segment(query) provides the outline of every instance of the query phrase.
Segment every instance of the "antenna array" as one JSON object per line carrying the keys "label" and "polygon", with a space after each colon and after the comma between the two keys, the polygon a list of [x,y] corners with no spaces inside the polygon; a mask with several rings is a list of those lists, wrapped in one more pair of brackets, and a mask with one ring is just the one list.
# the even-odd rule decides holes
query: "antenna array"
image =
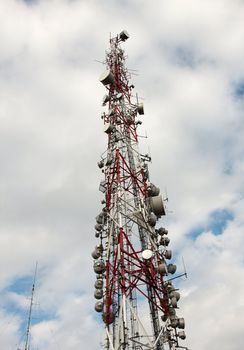
{"label": "antenna array", "polygon": [[168,249],[169,242],[168,231],[162,227],[156,227],[160,218],[165,215],[164,201],[160,193],[160,189],[150,182],[148,164],[151,159],[148,155],[140,155],[138,148],[138,128],[142,122],[138,118],[144,115],[143,104],[133,100],[132,91],[134,87],[130,82],[131,75],[125,64],[125,54],[121,47],[122,43],[128,39],[129,35],[125,30],[110,40],[110,49],[106,54],[106,62],[107,70],[101,75],[100,80],[106,90],[102,105],[107,110],[101,114],[104,122],[104,131],[108,138],[107,150],[98,163],[103,175],[99,188],[104,195],[102,212],[96,216],[95,235],[99,241],[92,254],[96,276],[94,297],[96,298],[95,310],[102,315],[106,333],[103,348],[111,350],[177,349],[186,347],[180,345],[180,341],[185,339],[185,323],[184,318],[176,316],[180,294],[172,282],[177,268],[175,264],[169,262],[172,256],[172,251]]}

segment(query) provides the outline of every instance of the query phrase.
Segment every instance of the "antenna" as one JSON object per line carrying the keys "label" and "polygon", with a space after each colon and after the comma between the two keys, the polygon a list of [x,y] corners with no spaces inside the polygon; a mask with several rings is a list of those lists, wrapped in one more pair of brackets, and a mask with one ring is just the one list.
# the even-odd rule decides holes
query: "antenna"
{"label": "antenna", "polygon": [[183,256],[182,257],[182,262],[184,270],[184,274],[186,278],[188,277],[187,274],[186,268]]}
{"label": "antenna", "polygon": [[138,93],[136,93],[136,98],[137,106],[139,104]]}
{"label": "antenna", "polygon": [[105,63],[105,62],[95,59],[94,60],[94,61],[100,63],[104,65]]}
{"label": "antenna", "polygon": [[167,187],[165,187],[165,196],[164,201],[167,201],[168,203],[169,199],[168,198]]}
{"label": "antenna", "polygon": [[35,290],[36,277],[37,273],[37,269],[38,263],[36,262],[34,275],[32,287],[30,303],[28,315],[28,320],[26,334],[25,346],[24,350],[29,350],[29,341],[30,331],[32,316],[33,303]]}
{"label": "antenna", "polygon": [[[172,252],[168,247],[170,240],[168,236],[168,230],[162,227],[158,227],[160,218],[166,215],[165,201],[160,193],[160,188],[152,183],[149,174],[148,164],[151,160],[151,154],[141,154],[139,150],[138,133],[141,123],[138,123],[138,117],[143,118],[144,112],[144,107],[137,95],[132,94],[131,74],[125,66],[126,57],[121,46],[129,38],[129,34],[124,30],[115,37],[110,37],[110,51],[106,53],[106,71],[99,77],[106,90],[106,94],[102,106],[107,108],[103,115],[104,134],[107,139],[107,148],[98,166],[102,174],[99,189],[103,196],[101,201],[102,207],[99,214],[95,218],[95,236],[98,242],[91,254],[93,259],[93,268],[96,276],[94,285],[95,311],[100,314],[104,324],[105,336],[103,346],[104,350],[175,350],[181,347],[180,342],[186,338],[184,331],[185,325],[184,318],[178,316],[178,302],[181,295],[173,284],[177,266],[169,261],[172,257]],[[143,312],[146,303],[148,307],[148,312]]]}

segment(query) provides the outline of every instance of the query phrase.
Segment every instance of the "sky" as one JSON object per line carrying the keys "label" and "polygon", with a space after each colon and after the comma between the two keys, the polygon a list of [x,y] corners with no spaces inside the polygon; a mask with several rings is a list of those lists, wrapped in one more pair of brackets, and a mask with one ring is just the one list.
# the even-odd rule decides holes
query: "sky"
{"label": "sky", "polygon": [[135,70],[132,79],[145,110],[140,129],[141,139],[141,150],[151,154],[150,177],[153,183],[161,188],[161,193],[169,198],[166,217],[160,222],[169,230],[170,246],[179,272],[183,270],[182,256],[189,277],[180,279],[177,284],[181,291],[179,315],[185,317],[187,338],[184,342],[190,349],[243,350],[244,334],[244,218],[244,62],[244,0],[130,0],[0,0],[0,290],[0,348],[13,350],[22,346],[35,264],[38,260],[38,268],[31,337],[32,348],[40,350],[82,349],[89,346],[91,350],[99,349],[103,334],[102,324],[94,310],[94,275],[90,253],[96,243],[94,232],[95,216],[100,212],[102,195],[98,190],[101,174],[96,164],[107,145],[101,118],[102,102],[105,90],[99,80],[110,35],[115,35],[125,28],[131,37],[123,45],[128,55],[127,67]]}

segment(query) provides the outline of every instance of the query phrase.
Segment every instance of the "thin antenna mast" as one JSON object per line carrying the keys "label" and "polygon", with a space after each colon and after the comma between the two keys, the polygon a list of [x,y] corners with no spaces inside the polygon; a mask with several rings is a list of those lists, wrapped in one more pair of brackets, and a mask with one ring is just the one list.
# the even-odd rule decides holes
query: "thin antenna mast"
{"label": "thin antenna mast", "polygon": [[33,282],[31,296],[29,311],[28,316],[28,320],[26,333],[26,337],[25,346],[24,350],[29,350],[29,341],[30,329],[32,317],[33,302],[34,298],[35,286],[37,270],[37,266],[38,264],[36,261],[34,277]]}
{"label": "thin antenna mast", "polygon": [[183,255],[182,257],[182,261],[184,270],[184,274],[187,279],[187,273],[185,263]]}

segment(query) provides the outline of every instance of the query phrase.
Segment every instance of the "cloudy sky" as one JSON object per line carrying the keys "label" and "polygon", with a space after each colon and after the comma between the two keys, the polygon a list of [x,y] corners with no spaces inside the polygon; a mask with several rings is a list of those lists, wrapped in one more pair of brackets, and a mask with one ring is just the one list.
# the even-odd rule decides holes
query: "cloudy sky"
{"label": "cloudy sky", "polygon": [[0,273],[0,348],[16,350],[23,338],[32,280],[36,261],[38,268],[32,335],[32,348],[41,350],[82,349],[88,346],[92,350],[100,348],[102,329],[99,319],[93,310],[93,290],[94,276],[90,254],[96,242],[94,235],[94,218],[100,210],[102,194],[97,191],[101,176],[96,164],[106,145],[101,118],[101,103],[105,88],[97,81],[104,68],[102,64],[110,33],[114,35],[126,28],[131,38],[123,44],[128,56],[128,68],[136,70],[132,80],[145,106],[145,113],[140,131],[147,139],[142,139],[141,149],[151,153],[150,177],[168,198],[168,217],[161,223],[168,228],[174,257],[179,271],[183,271],[183,255],[189,278],[177,281],[182,291],[179,314],[185,317],[187,339],[185,343],[190,349],[243,350],[244,334],[244,176],[244,0],[116,0],[0,0]]}

